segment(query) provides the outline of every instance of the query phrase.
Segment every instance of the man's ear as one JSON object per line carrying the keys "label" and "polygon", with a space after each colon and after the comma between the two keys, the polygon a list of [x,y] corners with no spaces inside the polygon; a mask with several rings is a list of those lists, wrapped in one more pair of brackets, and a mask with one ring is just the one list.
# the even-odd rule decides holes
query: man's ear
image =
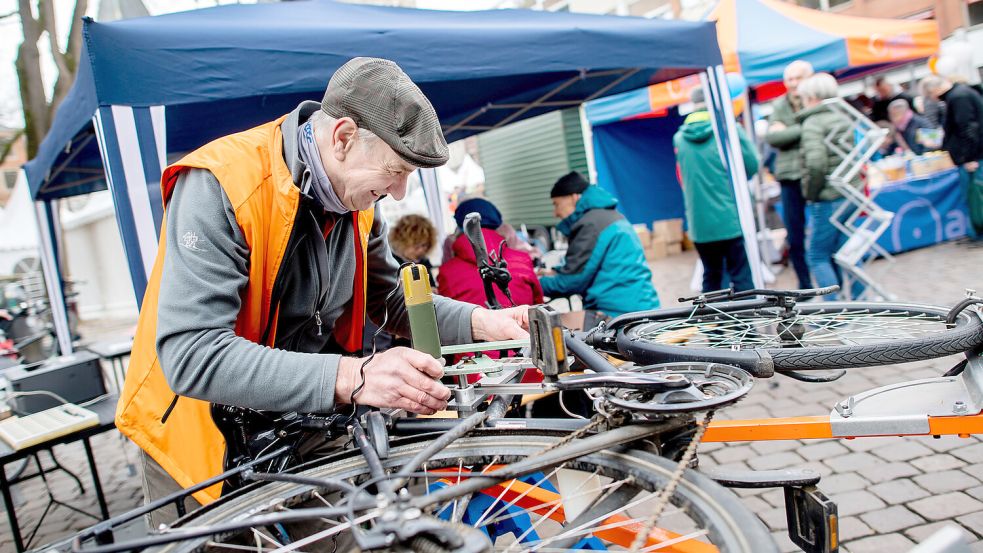
{"label": "man's ear", "polygon": [[357,138],[358,128],[353,119],[348,117],[344,117],[336,120],[332,128],[331,141],[331,147],[332,155],[339,161],[343,161],[347,156],[354,145]]}

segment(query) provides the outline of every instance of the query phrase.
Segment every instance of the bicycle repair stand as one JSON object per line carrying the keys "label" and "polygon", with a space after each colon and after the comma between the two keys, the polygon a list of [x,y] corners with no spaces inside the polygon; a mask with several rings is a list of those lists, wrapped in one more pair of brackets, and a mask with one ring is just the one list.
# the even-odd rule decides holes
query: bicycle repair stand
{"label": "bicycle repair stand", "polygon": [[[888,131],[880,127],[840,98],[832,98],[822,102],[842,121],[824,137],[824,144],[843,159],[828,177],[828,182],[846,199],[834,212],[829,220],[836,228],[848,236],[848,240],[834,255],[834,260],[841,269],[843,282],[841,287],[846,299],[854,300],[865,299],[896,299],[888,292],[863,269],[864,264],[877,256],[893,261],[893,257],[876,242],[891,224],[894,214],[881,208],[873,201],[877,193],[866,194],[863,188],[858,189],[850,183],[863,172],[864,167],[886,138]],[[853,283],[859,283],[865,286],[864,291],[854,298]]]}

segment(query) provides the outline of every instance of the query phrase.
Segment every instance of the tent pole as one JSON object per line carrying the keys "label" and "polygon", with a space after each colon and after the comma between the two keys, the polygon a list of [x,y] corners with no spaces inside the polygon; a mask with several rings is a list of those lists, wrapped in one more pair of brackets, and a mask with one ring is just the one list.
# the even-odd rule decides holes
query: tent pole
{"label": "tent pole", "polygon": [[582,135],[582,139],[584,143],[587,166],[588,166],[588,180],[593,183],[597,183],[598,179],[593,141],[593,136],[592,127],[586,113],[585,104],[581,104],[578,108],[579,112]]}
{"label": "tent pole", "polygon": [[761,289],[764,285],[763,269],[759,252],[752,205],[741,149],[723,66],[719,65],[712,67],[708,67],[705,73],[700,76],[705,92],[715,134],[718,138],[717,143],[725,167],[730,175],[743,233],[747,258],[752,271],[754,286]]}
{"label": "tent pole", "polygon": [[[766,265],[772,262],[768,254],[774,247],[769,243],[770,239],[769,230],[766,223],[766,204],[764,196],[764,188],[761,169],[751,179],[751,185],[754,190],[754,213],[758,231],[756,235],[762,260]],[[749,86],[742,94],[741,98],[745,106],[743,121],[744,128],[752,144],[758,145],[754,124],[752,108],[753,94]],[[762,162],[761,152],[756,150]]]}
{"label": "tent pole", "polygon": [[[53,210],[50,200],[35,201],[35,218],[39,241],[39,250],[52,319],[56,334],[60,355],[66,355],[73,354],[72,335],[68,320],[67,309],[65,299],[63,282],[58,260],[56,232],[57,218]],[[26,173],[21,169],[20,176],[26,186]]]}
{"label": "tent pole", "polygon": [[442,246],[446,235],[445,228],[446,223],[444,219],[444,199],[439,184],[437,172],[436,168],[420,168],[419,173],[420,179],[425,201],[430,219],[434,225],[437,231],[436,244]]}

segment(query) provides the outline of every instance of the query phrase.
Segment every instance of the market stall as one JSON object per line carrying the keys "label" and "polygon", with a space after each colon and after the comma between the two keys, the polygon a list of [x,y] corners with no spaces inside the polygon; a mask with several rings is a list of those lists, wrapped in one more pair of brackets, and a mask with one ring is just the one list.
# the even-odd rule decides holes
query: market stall
{"label": "market stall", "polygon": [[[844,78],[855,77],[869,71],[927,58],[938,50],[940,41],[936,22],[855,17],[813,10],[777,0],[721,0],[707,18],[717,22],[717,35],[726,71],[741,74],[749,87],[751,96],[759,102],[783,94],[782,73],[787,64],[798,59],[809,61],[817,71],[833,72]],[[585,106],[588,120],[592,126],[598,183],[616,193],[623,189],[646,186],[656,180],[656,191],[671,190],[667,183],[675,184],[674,158],[670,141],[662,134],[675,132],[679,119],[674,107],[687,102],[690,90],[701,84],[698,76],[690,76],[591,102]],[[649,223],[672,214],[665,204],[682,200],[678,194],[654,195],[650,188],[647,197],[657,197],[660,201],[637,207],[630,218],[637,223]],[[673,114],[665,123],[639,121]],[[641,183],[637,175],[648,175]],[[632,140],[622,138],[630,132]]]}
{"label": "market stall", "polygon": [[[398,62],[431,99],[451,141],[564,107],[702,71],[721,63],[713,23],[655,20],[520,10],[448,12],[313,1],[233,5],[109,23],[85,22],[86,39],[77,78],[37,156],[24,167],[38,209],[51,294],[57,311],[61,310],[54,212],[50,200],[110,187],[136,297],[141,299],[156,252],[162,212],[158,181],[165,164],[218,136],[253,126],[291,110],[300,100],[320,99],[329,75],[352,56],[381,56]],[[72,351],[65,331],[61,350]]]}

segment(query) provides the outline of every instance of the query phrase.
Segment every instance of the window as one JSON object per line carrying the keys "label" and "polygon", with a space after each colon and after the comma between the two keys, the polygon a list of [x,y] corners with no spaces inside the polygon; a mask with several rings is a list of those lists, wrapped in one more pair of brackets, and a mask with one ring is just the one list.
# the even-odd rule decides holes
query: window
{"label": "window", "polygon": [[983,24],[983,2],[975,2],[968,4],[969,25],[972,26]]}

